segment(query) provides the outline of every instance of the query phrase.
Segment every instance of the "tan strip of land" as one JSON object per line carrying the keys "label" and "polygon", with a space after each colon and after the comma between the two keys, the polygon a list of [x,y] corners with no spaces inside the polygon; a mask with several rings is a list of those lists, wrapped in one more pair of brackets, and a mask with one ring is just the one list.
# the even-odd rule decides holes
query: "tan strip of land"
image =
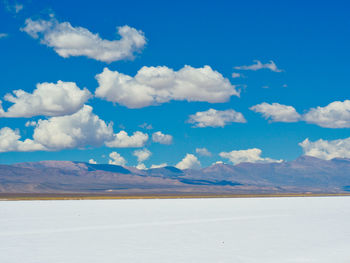
{"label": "tan strip of land", "polygon": [[192,194],[165,195],[161,194],[149,195],[106,195],[84,194],[0,194],[0,201],[22,201],[29,200],[27,201],[38,200],[99,200],[142,199],[183,199],[206,198],[262,198],[285,197],[319,197],[346,196],[350,196],[350,193],[286,193],[281,194],[202,194]]}

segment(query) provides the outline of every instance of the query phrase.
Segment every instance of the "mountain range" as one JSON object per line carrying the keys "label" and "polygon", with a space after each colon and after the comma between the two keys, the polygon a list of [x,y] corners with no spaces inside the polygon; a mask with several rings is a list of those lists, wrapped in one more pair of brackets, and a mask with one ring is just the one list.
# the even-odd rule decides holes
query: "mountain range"
{"label": "mountain range", "polygon": [[82,162],[64,161],[47,161],[20,163],[9,165],[0,165],[0,193],[4,194],[25,193],[78,193],[111,194],[265,194],[288,193],[345,193],[350,191],[350,159],[337,158],[330,160],[324,160],[308,156],[302,156],[295,160],[278,163],[242,163],[235,165],[220,163],[198,170],[187,169],[181,170],[171,166],[160,168],[141,170],[132,167],[104,164],[91,164]]}

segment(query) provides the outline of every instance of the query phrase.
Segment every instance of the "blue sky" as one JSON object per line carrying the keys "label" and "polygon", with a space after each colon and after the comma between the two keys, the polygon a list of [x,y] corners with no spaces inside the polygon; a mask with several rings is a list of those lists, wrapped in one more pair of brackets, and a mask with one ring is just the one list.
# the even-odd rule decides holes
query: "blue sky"
{"label": "blue sky", "polygon": [[[123,130],[130,136],[137,130],[150,137],[136,147],[107,147],[105,142],[113,139],[78,142],[74,147],[61,146],[53,147],[33,138],[34,129],[40,129],[38,120],[66,117],[79,111],[81,107],[69,109],[69,105],[54,116],[46,113],[40,108],[35,116],[21,117],[4,116],[0,118],[0,130],[6,127],[22,136],[16,141],[11,141],[4,131],[0,137],[0,163],[8,163],[45,160],[65,160],[88,161],[92,158],[99,163],[109,163],[111,152],[117,152],[127,161],[126,165],[136,165],[143,162],[148,168],[153,164],[177,165],[187,154],[193,154],[198,161],[188,158],[183,167],[207,166],[219,160],[236,163],[241,160],[259,162],[294,159],[305,153],[319,158],[350,157],[350,143],[347,139],[350,135],[350,107],[346,101],[349,97],[350,21],[348,17],[350,5],[345,1],[252,1],[177,1],[171,4],[163,1],[31,1],[2,1],[0,7],[0,48],[1,52],[0,69],[0,97],[5,113],[12,104],[3,97],[8,93],[21,89],[32,95],[38,83],[74,82],[80,90],[88,89],[92,95],[85,103],[93,108],[92,112],[107,124],[113,121],[113,133],[117,134]],[[95,77],[106,69],[134,77],[142,67],[165,66],[177,72],[186,65],[191,66],[194,71],[207,65],[230,83],[231,89],[240,90],[240,96],[230,95],[220,102],[212,102],[209,96],[198,101],[189,95],[183,100],[173,97],[166,102],[134,108],[110,96],[93,96],[99,85]],[[103,47],[92,57],[80,51],[89,44],[77,42],[74,50],[80,54],[64,57],[55,51],[56,39],[45,43],[45,36],[59,32],[59,26],[68,21],[73,28],[81,27],[105,40],[118,40],[117,28],[126,25],[143,37],[145,43],[133,48],[127,57],[102,59],[98,57]],[[232,121],[218,127],[196,127],[188,121],[191,115],[212,109],[219,111],[234,110],[234,114],[240,113],[244,116],[245,122]],[[40,20],[54,24],[35,39],[28,25],[28,19],[37,26]],[[264,103],[276,103],[294,108],[296,113],[285,112],[282,107],[265,108],[255,112],[249,108]],[[256,70],[239,70],[234,67],[255,65],[257,60],[264,65],[271,65],[271,61],[282,71],[263,68]],[[173,138],[165,144],[152,141],[152,134],[158,131]],[[46,149],[38,150],[17,146],[26,139],[33,140]],[[138,163],[133,151],[147,148],[152,154]],[[209,87],[213,95],[220,93],[221,82]],[[206,148],[212,156],[203,156],[197,152],[196,148]],[[232,152],[259,148],[263,153]],[[196,98],[202,93],[200,84],[192,95]],[[297,145],[309,137],[309,144],[303,147]],[[141,97],[136,89],[134,96],[127,94],[132,100]],[[140,127],[144,122],[151,125],[152,129]],[[164,87],[173,94],[174,86]],[[65,35],[69,45],[75,41]],[[35,121],[31,127],[24,126],[29,121]],[[194,74],[190,84],[196,83],[197,79]],[[309,109],[322,107],[312,114]],[[240,77],[233,78],[232,73],[240,73]],[[182,84],[181,73],[178,78]]]}

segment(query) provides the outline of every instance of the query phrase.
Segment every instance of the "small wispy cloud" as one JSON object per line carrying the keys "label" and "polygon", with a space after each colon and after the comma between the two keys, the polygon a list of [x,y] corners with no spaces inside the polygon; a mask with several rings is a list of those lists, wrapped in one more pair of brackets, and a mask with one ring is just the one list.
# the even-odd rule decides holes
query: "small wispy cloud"
{"label": "small wispy cloud", "polygon": [[234,72],[233,74],[232,72],[232,78],[238,78],[242,77],[242,74]]}
{"label": "small wispy cloud", "polygon": [[15,4],[14,9],[16,13],[18,13],[25,7],[21,4]]}
{"label": "small wispy cloud", "polygon": [[145,122],[143,124],[139,125],[139,127],[144,129],[149,130],[153,129],[153,126],[152,125]]}
{"label": "small wispy cloud", "polygon": [[268,69],[274,72],[281,72],[284,70],[279,69],[275,63],[271,60],[267,63],[263,64],[262,62],[258,60],[254,60],[255,64],[249,65],[238,66],[234,67],[234,69],[239,70],[250,70],[255,71],[263,69]]}
{"label": "small wispy cloud", "polygon": [[5,7],[7,11],[13,13],[17,14],[21,11],[23,10],[24,6],[23,4],[18,3],[14,1],[4,0],[3,2]]}
{"label": "small wispy cloud", "polygon": [[210,156],[212,155],[210,151],[209,151],[204,147],[202,148],[196,148],[196,153],[202,156]]}
{"label": "small wispy cloud", "polygon": [[0,40],[1,38],[5,38],[9,35],[5,33],[4,33],[0,33]]}

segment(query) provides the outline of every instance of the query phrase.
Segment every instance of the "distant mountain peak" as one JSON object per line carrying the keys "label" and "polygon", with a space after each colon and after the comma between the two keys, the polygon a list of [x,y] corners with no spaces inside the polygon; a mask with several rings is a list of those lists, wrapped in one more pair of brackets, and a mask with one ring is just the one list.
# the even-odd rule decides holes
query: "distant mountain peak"
{"label": "distant mountain peak", "polygon": [[0,193],[22,193],[26,192],[37,193],[55,193],[64,192],[71,193],[88,192],[99,193],[107,191],[113,191],[113,193],[154,193],[177,192],[196,193],[281,193],[286,192],[343,193],[350,190],[350,159],[342,158],[337,158],[330,160],[324,160],[310,156],[302,156],[293,161],[278,163],[243,163],[236,165],[221,163],[216,163],[208,167],[198,170],[189,169],[183,170],[170,166],[155,169],[139,170],[137,168],[106,164],[91,164],[82,162],[62,161],[48,161],[21,163],[10,165],[0,165]]}

